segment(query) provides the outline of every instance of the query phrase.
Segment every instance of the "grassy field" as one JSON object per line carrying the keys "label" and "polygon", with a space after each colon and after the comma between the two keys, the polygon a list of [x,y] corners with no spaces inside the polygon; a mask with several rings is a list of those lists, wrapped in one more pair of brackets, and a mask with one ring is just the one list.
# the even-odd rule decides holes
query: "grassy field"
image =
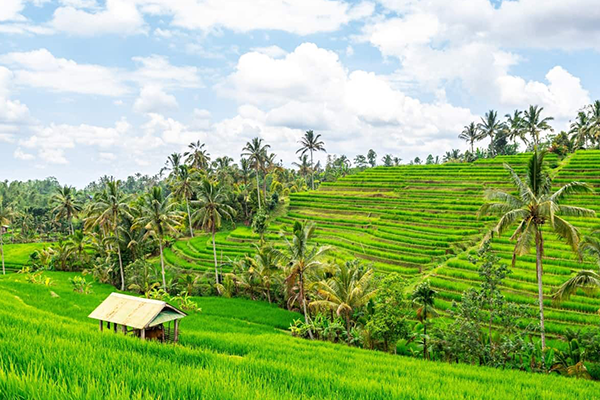
{"label": "grassy field", "polygon": [[27,243],[25,244],[4,244],[5,263],[5,267],[9,270],[19,270],[24,266],[28,265],[29,257],[34,251],[42,249],[50,245],[46,243]]}
{"label": "grassy field", "polygon": [[[458,300],[463,290],[476,284],[480,278],[468,259],[496,217],[477,218],[476,213],[483,203],[483,193],[486,188],[513,190],[502,163],[507,162],[520,174],[524,173],[529,154],[485,159],[469,164],[422,165],[372,168],[331,183],[323,183],[318,191],[291,194],[288,213],[274,220],[267,237],[277,245],[280,231],[289,232],[294,220],[312,220],[318,224],[317,242],[332,245],[337,249],[330,258],[342,260],[358,257],[373,264],[377,270],[398,272],[414,283],[427,278],[439,292],[437,307],[446,310],[453,300]],[[545,244],[544,276],[547,313],[546,331],[551,335],[560,335],[568,328],[577,328],[599,323],[600,293],[580,293],[559,304],[553,303],[549,295],[579,269],[596,267],[588,260],[581,263],[566,245],[547,232]],[[600,189],[600,151],[588,150],[577,152],[561,162],[552,153],[547,156],[557,188],[571,181],[584,181]],[[511,276],[505,281],[504,292],[510,300],[535,307],[536,297],[535,254],[520,256]],[[212,269],[212,250],[209,238],[205,236],[178,242],[166,256],[170,264],[185,268]],[[251,244],[259,237],[244,226],[233,231],[220,233],[217,237],[218,258],[222,260],[235,259],[252,250]],[[506,235],[493,241],[493,250],[510,265],[513,244]],[[600,213],[600,200],[597,194],[572,196],[568,203],[590,208]],[[600,228],[600,219],[569,218],[584,234]]]}
{"label": "grassy field", "polygon": [[88,315],[114,288],[94,283],[92,295],[74,293],[67,279],[74,274],[45,272],[55,283],[49,287],[28,283],[22,274],[12,274],[0,278],[0,399],[69,399],[216,398],[220,399],[239,398],[283,399],[292,398],[480,398],[495,399],[533,398],[556,399],[594,398],[600,390],[598,383],[515,371],[506,371],[463,365],[437,363],[351,348],[346,346],[294,338],[283,330],[299,315],[259,302],[219,298],[196,298],[203,313],[190,315],[181,322],[181,344],[173,345],[145,342],[108,331],[99,332],[96,321],[88,319]]}

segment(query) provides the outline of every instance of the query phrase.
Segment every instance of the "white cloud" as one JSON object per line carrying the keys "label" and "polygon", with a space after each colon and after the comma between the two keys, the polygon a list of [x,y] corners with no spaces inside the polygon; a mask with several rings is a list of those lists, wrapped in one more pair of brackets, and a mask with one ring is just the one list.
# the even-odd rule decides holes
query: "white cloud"
{"label": "white cloud", "polygon": [[14,78],[13,73],[7,68],[0,66],[0,124],[6,123],[10,124],[15,123],[21,123],[26,121],[29,117],[29,111],[28,107],[17,100],[10,100],[10,87]]}
{"label": "white cloud", "polygon": [[328,138],[332,151],[341,153],[364,152],[365,143],[371,143],[375,147],[407,155],[436,151],[441,152],[452,145],[457,146],[456,132],[468,121],[474,118],[468,109],[453,106],[447,103],[442,95],[435,103],[424,103],[396,89],[387,77],[359,70],[350,72],[342,65],[336,53],[318,47],[310,43],[304,43],[282,59],[276,59],[254,52],[242,55],[239,60],[234,73],[229,76],[226,84],[219,88],[221,93],[234,98],[244,105],[238,111],[239,116],[215,124],[216,131],[225,135],[232,135],[238,138],[259,135],[272,142],[288,149],[293,148],[303,130],[314,129]]}
{"label": "white cloud", "polygon": [[159,85],[163,87],[192,88],[198,88],[204,86],[198,74],[198,68],[191,66],[175,66],[169,63],[168,58],[160,55],[152,55],[148,57],[135,57],[131,58],[140,66],[132,75],[130,79],[144,85]]}
{"label": "white cloud", "polygon": [[21,19],[23,18],[20,13],[24,7],[24,3],[23,0],[3,0],[0,9],[0,21],[8,21],[17,19]]}
{"label": "white cloud", "polygon": [[190,130],[187,126],[182,123],[171,118],[164,117],[163,115],[155,113],[150,113],[149,116],[150,120],[142,126],[142,130],[146,133],[146,137],[160,137],[163,143],[172,144],[186,145],[194,141],[201,140],[201,141],[206,137],[204,132]]}
{"label": "white cloud", "polygon": [[13,154],[14,158],[25,161],[33,160],[35,158],[34,155],[27,153],[23,152],[23,151],[20,147],[16,149]]}
{"label": "white cloud", "polygon": [[28,52],[14,52],[0,56],[0,62],[13,68],[16,82],[21,85],[44,88],[55,91],[85,94],[96,94],[108,96],[121,96],[129,91],[120,76],[118,71],[107,67],[91,64],[79,64],[75,61],[63,58],[57,58],[45,48]]}
{"label": "white cloud", "polygon": [[286,55],[288,51],[286,51],[280,47],[275,45],[271,45],[273,46],[261,47],[256,47],[251,49],[251,51],[267,55],[268,56],[274,58],[280,58]]}
{"label": "white cloud", "polygon": [[109,163],[114,161],[118,158],[117,157],[114,153],[106,152],[103,152],[99,153],[99,158],[100,162]]}
{"label": "white cloud", "polygon": [[159,86],[144,86],[142,89],[138,98],[136,99],[133,107],[136,112],[145,113],[156,113],[176,109],[178,105],[176,98],[172,95],[165,93]]}
{"label": "white cloud", "polygon": [[71,4],[65,7],[60,7],[55,10],[52,21],[49,23],[55,30],[77,35],[89,36],[100,34],[121,34],[125,35],[141,33],[145,32],[145,23],[143,17],[137,9],[136,1],[132,0],[106,0],[106,8],[100,11],[90,12],[77,8],[88,4],[77,4],[78,2],[70,2]]}

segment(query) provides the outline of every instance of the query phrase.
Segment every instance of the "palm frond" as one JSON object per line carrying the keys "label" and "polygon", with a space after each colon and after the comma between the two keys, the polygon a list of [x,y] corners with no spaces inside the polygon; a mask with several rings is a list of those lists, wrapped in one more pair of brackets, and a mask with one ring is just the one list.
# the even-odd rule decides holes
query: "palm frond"
{"label": "palm frond", "polygon": [[576,275],[561,285],[557,292],[552,296],[556,300],[562,300],[567,299],[579,289],[590,291],[600,289],[600,275],[598,272],[591,270],[579,270]]}

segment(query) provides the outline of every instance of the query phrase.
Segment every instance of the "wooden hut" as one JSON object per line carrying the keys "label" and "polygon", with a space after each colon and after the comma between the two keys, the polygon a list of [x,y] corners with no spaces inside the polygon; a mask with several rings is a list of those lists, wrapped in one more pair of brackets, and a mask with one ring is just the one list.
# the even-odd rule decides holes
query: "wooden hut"
{"label": "wooden hut", "polygon": [[179,320],[185,317],[185,313],[163,301],[141,298],[112,292],[88,317],[99,321],[99,329],[103,331],[105,322],[108,330],[112,326],[114,332],[118,332],[118,325],[123,333],[131,333],[143,339],[156,339],[163,342],[168,341],[177,342],[179,337]]}

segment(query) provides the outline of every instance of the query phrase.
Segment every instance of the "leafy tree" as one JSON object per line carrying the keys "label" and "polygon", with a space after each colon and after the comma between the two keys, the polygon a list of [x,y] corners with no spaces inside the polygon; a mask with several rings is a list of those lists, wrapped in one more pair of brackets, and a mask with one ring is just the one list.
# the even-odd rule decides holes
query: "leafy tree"
{"label": "leafy tree", "polygon": [[419,165],[423,163],[422,162],[420,158],[419,157],[415,157],[415,159],[413,161],[415,165]]}
{"label": "leafy tree", "polygon": [[578,147],[587,147],[589,139],[593,139],[591,133],[590,124],[590,120],[587,113],[584,111],[580,111],[577,116],[576,120],[570,124],[570,128],[569,133],[571,136],[572,140],[574,140]]}
{"label": "leafy tree", "polygon": [[267,212],[263,210],[259,210],[254,216],[252,223],[252,230],[260,235],[260,241],[264,243],[264,235],[268,228],[268,222],[269,216]]}
{"label": "leafy tree", "polygon": [[70,228],[70,234],[74,233],[73,223],[72,221],[75,216],[80,212],[82,208],[79,202],[76,198],[76,192],[75,188],[66,185],[59,188],[52,197],[51,201],[54,206],[52,212],[56,214],[57,221],[65,217]]}
{"label": "leafy tree", "polygon": [[[306,325],[310,322],[307,308],[306,285],[306,274],[322,265],[322,259],[331,248],[328,246],[309,245],[310,240],[314,238],[316,227],[315,223],[309,222],[302,223],[295,221],[293,228],[292,239],[287,238],[282,232],[281,236],[285,244],[285,250],[281,253],[281,257],[287,266],[286,271],[286,284],[290,293],[297,287],[297,296],[290,296],[288,300],[288,304],[292,304],[297,301],[303,310]],[[309,328],[309,335],[312,340],[314,338]]]}
{"label": "leafy tree", "polygon": [[367,158],[363,155],[357,155],[354,159],[354,163],[358,168],[363,169],[367,167],[368,163]]}
{"label": "leafy tree", "polygon": [[223,186],[217,186],[210,181],[205,179],[200,185],[198,193],[198,200],[194,203],[198,208],[194,215],[194,221],[198,223],[205,232],[211,233],[215,268],[215,278],[216,284],[220,284],[219,279],[215,237],[217,230],[221,227],[223,218],[232,220],[235,213],[232,207],[227,204],[227,195]]}
{"label": "leafy tree", "polygon": [[524,182],[511,167],[505,164],[505,169],[509,172],[512,182],[519,193],[518,197],[506,192],[498,190],[490,190],[486,192],[485,198],[489,201],[480,208],[478,215],[497,214],[501,216],[497,224],[487,236],[500,235],[516,223],[517,227],[510,240],[516,240],[513,256],[513,268],[518,256],[528,253],[533,242],[536,249],[536,266],[538,289],[538,297],[540,316],[540,327],[542,348],[545,348],[544,310],[543,305],[542,261],[544,253],[544,247],[542,227],[549,221],[551,230],[564,240],[574,251],[578,251],[580,239],[578,230],[561,216],[589,217],[596,215],[593,210],[572,206],[562,205],[561,201],[568,195],[573,193],[588,192],[592,190],[587,184],[579,182],[572,182],[565,185],[554,193],[550,192],[552,183],[544,162],[545,152],[536,149],[528,164],[526,176]]}
{"label": "leafy tree", "polygon": [[517,139],[519,139],[524,142],[525,146],[528,147],[528,141],[526,136],[526,132],[524,128],[523,119],[523,112],[519,110],[514,110],[513,114],[506,114],[507,121],[504,125],[505,131],[509,139],[515,143]]}
{"label": "leafy tree", "polygon": [[253,139],[249,142],[248,141],[243,149],[242,156],[246,156],[253,165],[255,169],[256,173],[257,196],[258,200],[258,204],[259,210],[261,207],[261,202],[260,187],[259,178],[261,166],[267,156],[267,152],[271,145],[263,145],[263,140],[257,137]]}
{"label": "leafy tree", "polygon": [[161,187],[154,187],[152,191],[143,196],[141,200],[142,201],[140,214],[132,228],[143,227],[146,231],[144,238],[152,237],[158,242],[160,254],[162,282],[163,289],[167,290],[167,284],[165,274],[165,267],[163,250],[165,236],[170,233],[176,234],[180,223],[183,217],[177,209],[177,204],[173,202],[171,197],[164,195]]}
{"label": "leafy tree", "polygon": [[394,159],[392,155],[390,154],[386,154],[382,159],[383,165],[386,167],[390,167],[394,166]]}
{"label": "leafy tree", "polygon": [[308,175],[312,173],[312,168],[311,164],[308,160],[308,155],[304,154],[299,157],[299,162],[293,162],[292,164],[298,168],[298,173],[303,177],[306,179]]}
{"label": "leafy tree", "polygon": [[427,326],[429,318],[437,316],[434,302],[437,292],[430,287],[429,281],[422,282],[416,287],[411,296],[413,304],[417,305],[417,318],[423,325],[423,355],[424,359],[428,359],[427,338]]}
{"label": "leafy tree", "polygon": [[260,289],[264,294],[268,302],[272,302],[271,290],[279,270],[279,263],[281,259],[281,253],[275,250],[273,246],[269,244],[264,244],[260,246],[255,244],[255,253],[253,257],[246,256],[241,262],[246,266],[245,273],[250,276],[245,281],[256,281]]}
{"label": "leafy tree", "polygon": [[490,142],[490,146],[489,147],[491,155],[494,156],[493,149],[494,140],[499,131],[503,130],[503,125],[501,121],[497,118],[497,111],[491,110],[484,114],[484,116],[481,121],[477,126],[477,128],[480,133],[480,139],[489,138]]}
{"label": "leafy tree", "polygon": [[375,167],[376,166],[377,154],[373,149],[369,149],[368,153],[367,154],[367,159],[371,167]]}
{"label": "leafy tree", "polygon": [[381,343],[383,347],[383,351],[396,353],[397,344],[400,339],[408,334],[408,326],[406,320],[406,301],[404,297],[405,284],[403,278],[396,273],[390,273],[385,276],[378,285],[379,288],[375,297],[371,314],[365,326],[365,331],[368,332],[369,340],[372,343],[371,348],[377,343]]}
{"label": "leafy tree", "polygon": [[470,144],[471,153],[474,153],[474,143],[481,139],[480,134],[476,125],[475,122],[471,122],[469,125],[465,125],[462,132],[459,134],[458,138],[465,141]]}
{"label": "leafy tree", "polygon": [[548,117],[542,118],[541,114],[544,108],[536,105],[534,106],[530,105],[528,110],[525,110],[523,119],[522,120],[524,130],[532,139],[534,147],[538,147],[540,143],[540,133],[547,130],[554,131],[548,123],[548,122],[554,119],[552,117]]}
{"label": "leafy tree", "polygon": [[312,130],[308,130],[305,134],[300,141],[301,146],[296,153],[300,153],[302,156],[308,152],[310,153],[311,171],[312,175],[311,180],[311,187],[313,191],[315,189],[314,182],[314,169],[313,152],[317,151],[321,151],[325,152],[324,142],[320,140],[321,134],[315,135]]}
{"label": "leafy tree", "polygon": [[597,143],[598,146],[600,146],[600,100],[596,100],[595,102],[588,107],[589,111],[589,134],[593,141]]}
{"label": "leafy tree", "polygon": [[114,245],[117,251],[119,263],[119,269],[121,281],[121,290],[125,290],[125,281],[120,242],[120,228],[121,218],[125,215],[131,218],[129,202],[132,196],[125,195],[121,189],[121,181],[116,180],[107,181],[104,191],[98,194],[89,205],[88,216],[85,221],[85,226],[87,230],[95,227],[102,227],[113,233],[114,241]]}

